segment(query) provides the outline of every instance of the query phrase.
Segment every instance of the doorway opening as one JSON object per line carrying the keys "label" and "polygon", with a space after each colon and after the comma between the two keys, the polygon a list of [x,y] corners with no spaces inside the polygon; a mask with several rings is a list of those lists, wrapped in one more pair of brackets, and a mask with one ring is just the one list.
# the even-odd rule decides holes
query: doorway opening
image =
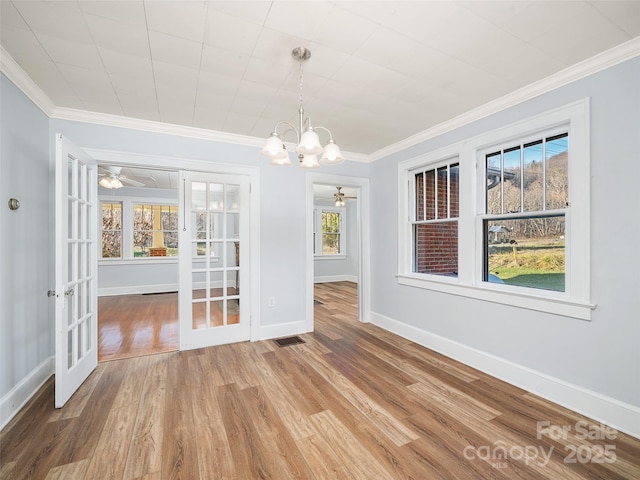
{"label": "doorway opening", "polygon": [[98,362],[179,350],[178,271],[178,171],[125,165],[99,164],[98,169],[100,214],[101,242],[98,263]]}
{"label": "doorway opening", "polygon": [[368,181],[361,178],[311,174],[308,180],[308,204],[310,219],[310,242],[312,246],[310,254],[309,269],[311,273],[308,280],[310,284],[307,289],[310,308],[309,316],[310,320],[309,331],[313,331],[315,317],[323,321],[329,317],[338,320],[368,321],[368,251],[363,242],[368,230],[367,212],[368,208]]}

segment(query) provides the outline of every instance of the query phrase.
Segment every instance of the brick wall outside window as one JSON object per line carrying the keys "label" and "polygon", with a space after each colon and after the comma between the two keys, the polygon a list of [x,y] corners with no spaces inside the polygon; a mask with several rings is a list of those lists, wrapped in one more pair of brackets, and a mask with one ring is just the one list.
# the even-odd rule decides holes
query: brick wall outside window
{"label": "brick wall outside window", "polygon": [[414,272],[456,276],[458,269],[458,228],[457,219],[459,212],[459,164],[451,164],[415,174],[415,195],[416,221],[414,225]]}

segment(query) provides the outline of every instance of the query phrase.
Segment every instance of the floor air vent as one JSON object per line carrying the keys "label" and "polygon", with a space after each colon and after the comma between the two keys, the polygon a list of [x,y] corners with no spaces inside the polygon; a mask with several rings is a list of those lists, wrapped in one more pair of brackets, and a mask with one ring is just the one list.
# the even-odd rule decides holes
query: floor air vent
{"label": "floor air vent", "polygon": [[303,339],[298,336],[294,336],[290,337],[287,337],[278,339],[274,339],[274,341],[279,347],[283,347],[293,345],[300,344],[305,342]]}

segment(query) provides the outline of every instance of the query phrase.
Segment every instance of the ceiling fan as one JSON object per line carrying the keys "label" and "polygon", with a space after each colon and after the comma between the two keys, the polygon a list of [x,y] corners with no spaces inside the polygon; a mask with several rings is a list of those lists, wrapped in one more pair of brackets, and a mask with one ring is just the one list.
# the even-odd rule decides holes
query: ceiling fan
{"label": "ceiling fan", "polygon": [[357,199],[357,197],[351,196],[346,196],[341,190],[343,187],[338,186],[337,188],[336,186],[337,192],[333,194],[335,201],[335,206],[344,206],[345,204],[344,200],[347,199]]}
{"label": "ceiling fan", "polygon": [[145,183],[129,178],[121,173],[123,167],[115,166],[100,166],[98,175],[100,179],[98,183],[102,186],[109,189],[116,189],[124,187],[122,186],[143,187],[147,185]]}

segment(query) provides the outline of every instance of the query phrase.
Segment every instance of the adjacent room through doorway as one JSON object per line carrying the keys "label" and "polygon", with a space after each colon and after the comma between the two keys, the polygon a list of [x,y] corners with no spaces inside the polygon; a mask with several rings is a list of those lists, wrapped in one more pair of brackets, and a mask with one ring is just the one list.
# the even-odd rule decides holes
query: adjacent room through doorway
{"label": "adjacent room through doorway", "polygon": [[104,361],[178,350],[179,346],[178,285],[178,173],[174,171],[116,165],[99,165],[99,189],[98,194],[101,210],[101,248],[98,265],[98,361]]}
{"label": "adjacent room through doorway", "polygon": [[358,298],[360,266],[360,248],[358,202],[359,188],[332,184],[313,184],[313,253],[314,311],[318,313],[331,312],[333,319],[359,319],[359,303]]}

